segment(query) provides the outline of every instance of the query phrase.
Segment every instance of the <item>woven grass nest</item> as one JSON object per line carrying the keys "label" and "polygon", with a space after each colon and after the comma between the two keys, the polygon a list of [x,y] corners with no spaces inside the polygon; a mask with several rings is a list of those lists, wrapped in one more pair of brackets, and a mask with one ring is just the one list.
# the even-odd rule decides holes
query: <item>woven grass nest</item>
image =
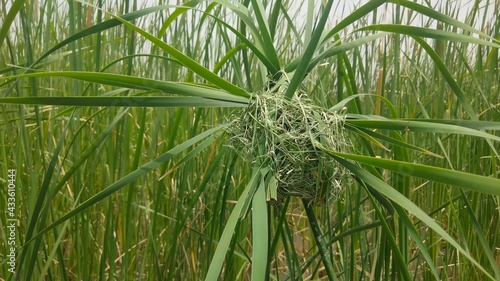
{"label": "woven grass nest", "polygon": [[289,100],[285,98],[284,93],[288,84],[282,83],[272,89],[253,94],[247,107],[236,115],[236,120],[229,130],[231,145],[240,156],[253,166],[268,166],[276,179],[277,198],[272,198],[279,202],[283,200],[285,196],[296,196],[318,204],[338,198],[343,189],[343,182],[346,178],[347,173],[344,167],[339,165],[333,158],[326,153],[324,149],[341,152],[346,152],[349,146],[343,125],[345,118],[318,106],[303,92],[299,91]]}

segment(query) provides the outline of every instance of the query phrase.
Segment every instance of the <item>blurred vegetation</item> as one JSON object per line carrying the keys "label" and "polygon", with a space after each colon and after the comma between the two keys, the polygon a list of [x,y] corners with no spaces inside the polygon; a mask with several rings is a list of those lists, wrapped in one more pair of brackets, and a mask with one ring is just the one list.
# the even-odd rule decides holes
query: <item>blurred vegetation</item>
{"label": "blurred vegetation", "polygon": [[[7,182],[7,169],[17,169],[17,272],[11,275],[6,264],[7,243],[0,244],[0,280],[199,280],[205,278],[213,280],[401,280],[484,280],[500,278],[500,187],[499,183],[500,77],[499,71],[500,1],[476,1],[462,22],[455,21],[462,9],[460,1],[448,1],[438,10],[425,0],[422,4],[406,1],[372,1],[348,13],[331,1],[251,1],[190,1],[183,4],[164,0],[148,10],[136,1],[16,1],[0,2],[0,142],[0,182]],[[348,155],[330,154],[354,175],[337,201],[311,207],[293,196],[280,204],[264,204],[251,196],[260,196],[260,183],[268,184],[269,174],[243,161],[229,146],[222,128],[245,105],[249,95],[274,84],[282,70],[290,75],[290,85],[308,94],[318,106],[344,113],[354,151]],[[6,214],[0,215],[0,240],[7,241]],[[8,196],[2,189],[0,199],[2,210]],[[120,16],[127,24],[106,13]],[[333,14],[344,20],[333,21]],[[252,259],[257,252],[262,259]],[[222,269],[215,268],[219,259]]]}

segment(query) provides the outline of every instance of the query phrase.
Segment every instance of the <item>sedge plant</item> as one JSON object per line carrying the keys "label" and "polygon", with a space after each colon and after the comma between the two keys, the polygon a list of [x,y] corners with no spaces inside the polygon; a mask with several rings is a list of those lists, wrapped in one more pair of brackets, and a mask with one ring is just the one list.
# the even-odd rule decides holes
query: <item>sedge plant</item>
{"label": "sedge plant", "polygon": [[[307,1],[299,7],[292,1],[189,1],[181,5],[163,4],[142,8],[137,1],[123,3],[74,1],[62,8],[51,2],[15,0],[2,8],[0,83],[2,111],[2,182],[9,168],[18,170],[16,260],[15,272],[8,272],[5,259],[0,262],[4,280],[92,280],[112,278],[131,280],[354,280],[420,280],[466,278],[490,280],[500,279],[499,259],[500,131],[498,59],[499,35],[498,3],[487,4],[498,13],[483,17],[478,3],[464,21],[457,21],[458,7],[449,4],[443,12],[424,4],[403,0],[365,2],[334,24],[330,18],[342,10],[332,1]],[[389,23],[377,21],[389,9],[392,17]],[[2,217],[1,237],[6,241],[6,217]]]}

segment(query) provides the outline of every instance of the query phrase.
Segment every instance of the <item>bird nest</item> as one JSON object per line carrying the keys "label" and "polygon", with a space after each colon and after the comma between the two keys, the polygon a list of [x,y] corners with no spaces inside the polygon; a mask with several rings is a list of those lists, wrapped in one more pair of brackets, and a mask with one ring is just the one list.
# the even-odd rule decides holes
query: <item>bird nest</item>
{"label": "bird nest", "polygon": [[270,90],[253,94],[247,107],[236,115],[236,120],[229,130],[231,145],[242,158],[253,166],[269,167],[276,180],[277,196],[276,200],[282,201],[285,196],[296,196],[319,205],[327,200],[337,199],[343,188],[347,173],[344,167],[339,165],[325,150],[346,152],[349,146],[343,125],[346,118],[318,106],[303,92],[297,91],[291,99],[285,98],[284,94],[288,83],[283,83]]}

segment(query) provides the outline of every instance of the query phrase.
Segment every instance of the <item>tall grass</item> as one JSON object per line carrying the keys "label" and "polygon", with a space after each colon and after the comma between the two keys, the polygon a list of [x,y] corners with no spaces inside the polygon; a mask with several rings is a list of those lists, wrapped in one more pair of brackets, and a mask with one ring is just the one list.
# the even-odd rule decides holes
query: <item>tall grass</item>
{"label": "tall grass", "polygon": [[[320,6],[314,1],[240,1],[238,6],[227,1],[187,2],[159,1],[159,6],[147,8],[137,1],[58,2],[58,1],[1,1],[0,6],[0,101],[1,183],[8,183],[8,168],[17,170],[16,211],[16,273],[8,272],[7,214],[1,215],[0,280],[95,280],[114,279],[137,280],[459,280],[500,279],[500,163],[499,154],[500,106],[499,70],[500,10],[499,1],[477,1],[462,22],[454,19],[460,17],[460,5],[452,1],[439,8],[407,1],[371,1],[348,14],[331,0]],[[300,88],[320,106],[346,115],[345,127],[353,144],[350,154],[324,150],[352,173],[339,200],[318,206],[291,196],[276,204],[266,203],[266,193],[273,188],[271,171],[243,161],[228,144],[225,129],[247,103],[250,94],[274,85],[284,75],[290,78],[288,98]],[[0,191],[0,206],[5,210],[8,195]]]}

